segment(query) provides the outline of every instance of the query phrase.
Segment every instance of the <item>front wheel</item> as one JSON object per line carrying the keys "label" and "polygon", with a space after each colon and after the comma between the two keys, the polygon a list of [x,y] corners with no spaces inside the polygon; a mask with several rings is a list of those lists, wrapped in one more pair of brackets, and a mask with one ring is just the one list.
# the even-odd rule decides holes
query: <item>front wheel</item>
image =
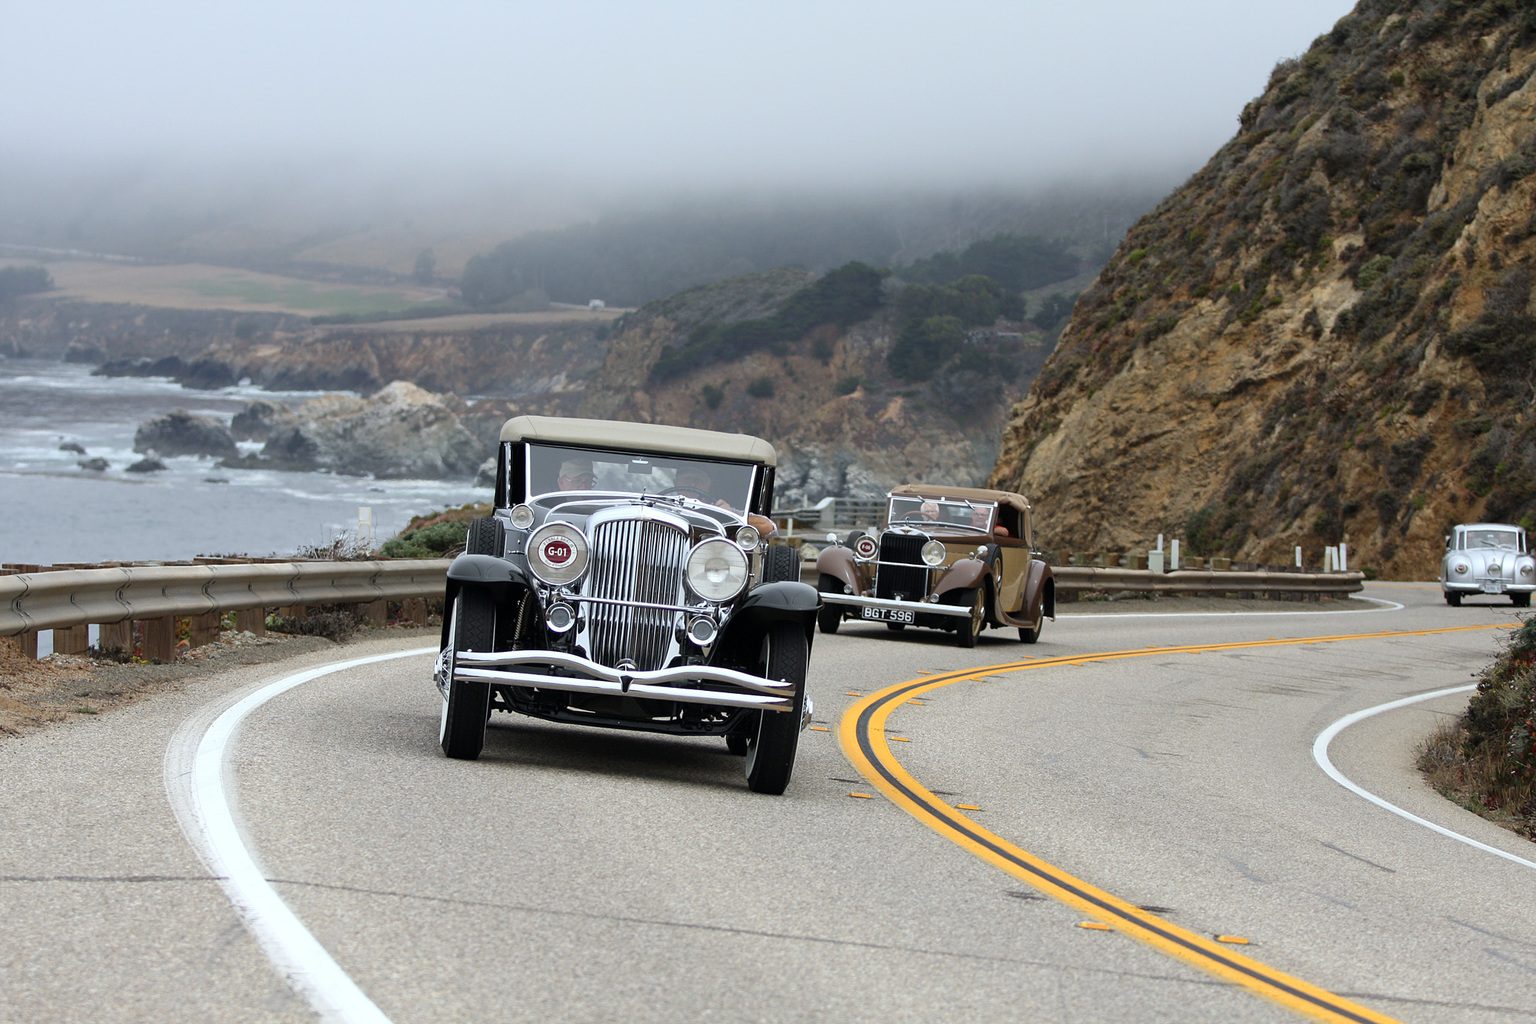
{"label": "front wheel", "polygon": [[[842,618],[842,606],[824,603],[818,611],[817,617],[818,627],[823,634],[834,634],[838,631]],[[829,574],[821,574],[818,583],[818,590],[822,593],[842,591],[842,582]]]}
{"label": "front wheel", "polygon": [[1462,596],[1460,592],[1452,591],[1444,591],[1444,597],[1448,606],[1455,607],[1460,607]]}
{"label": "front wheel", "polygon": [[488,684],[460,681],[453,678],[458,653],[462,651],[490,652],[494,647],[495,605],[488,594],[473,588],[465,588],[455,597],[450,638],[452,651],[449,664],[448,694],[443,706],[440,722],[440,744],[447,757],[474,761],[482,752],[489,711],[490,689]]}
{"label": "front wheel", "polygon": [[1523,594],[1510,594],[1513,607],[1526,608],[1530,607],[1531,596],[1528,592]]}
{"label": "front wheel", "polygon": [[805,634],[797,623],[784,621],[772,623],[764,643],[765,676],[769,679],[794,684],[796,692],[792,710],[785,712],[764,710],[760,712],[757,733],[747,753],[746,770],[749,790],[775,796],[783,793],[790,779],[796,754],[805,700],[805,681],[808,665],[808,652]]}
{"label": "front wheel", "polygon": [[957,623],[956,632],[957,645],[962,648],[974,648],[985,621],[985,587],[976,587],[973,592],[970,616],[968,620]]}

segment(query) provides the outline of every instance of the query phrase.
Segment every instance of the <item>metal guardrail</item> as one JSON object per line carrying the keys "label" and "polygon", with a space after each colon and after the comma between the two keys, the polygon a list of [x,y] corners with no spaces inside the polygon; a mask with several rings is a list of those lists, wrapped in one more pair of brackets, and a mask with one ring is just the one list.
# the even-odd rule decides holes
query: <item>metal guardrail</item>
{"label": "metal guardrail", "polygon": [[105,624],[258,608],[318,604],[347,604],[443,595],[448,561],[441,559],[404,559],[387,561],[305,562],[73,569],[0,576],[0,636],[89,624]]}
{"label": "metal guardrail", "polygon": [[1170,572],[1091,566],[1054,566],[1052,570],[1058,592],[1067,591],[1141,592],[1177,594],[1234,594],[1251,593],[1341,595],[1359,592],[1363,589],[1364,574],[1360,572],[1312,573],[1308,572],[1207,570],[1175,570]]}
{"label": "metal guardrail", "polygon": [[829,531],[859,527],[873,527],[881,521],[887,508],[887,498],[852,498],[835,496],[824,498],[814,506],[774,510],[770,516],[775,522],[789,530]]}

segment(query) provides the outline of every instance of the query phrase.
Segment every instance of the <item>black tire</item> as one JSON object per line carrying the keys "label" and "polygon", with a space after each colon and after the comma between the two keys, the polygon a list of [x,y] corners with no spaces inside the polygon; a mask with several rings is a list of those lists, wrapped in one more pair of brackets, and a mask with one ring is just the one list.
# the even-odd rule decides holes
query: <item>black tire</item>
{"label": "black tire", "polygon": [[452,680],[452,665],[458,651],[490,651],[494,648],[495,606],[490,595],[476,588],[463,588],[454,600],[451,642],[455,656],[451,659],[448,697],[444,703],[440,725],[440,744],[446,756],[456,759],[476,760],[482,751],[489,712],[490,689],[487,684]]}
{"label": "black tire", "polygon": [[797,749],[805,698],[805,680],[808,664],[808,647],[805,634],[798,623],[787,621],[772,623],[764,643],[765,677],[795,684],[796,692],[793,709],[788,712],[760,711],[757,731],[747,755],[746,770],[749,789],[754,792],[772,795],[782,795],[790,779]]}
{"label": "black tire", "polygon": [[1029,644],[1033,644],[1038,641],[1043,625],[1043,620],[1041,624],[1033,628],[1023,627],[1019,627],[1018,631],[1019,639],[1022,643]]}
{"label": "black tire", "polygon": [[744,733],[734,732],[727,734],[725,738],[728,751],[734,755],[741,756],[747,753],[751,744],[749,736]]}
{"label": "black tire", "polygon": [[[824,603],[818,612],[817,618],[819,630],[824,634],[834,634],[838,631],[843,615],[842,606]],[[843,592],[842,581],[828,574],[819,575],[818,591],[822,593],[834,592],[839,594]]]}
{"label": "black tire", "polygon": [[854,530],[848,534],[844,542],[845,546],[851,549],[853,548],[857,540],[865,535],[865,531],[861,530]]}
{"label": "black tire", "polygon": [[985,587],[978,587],[972,589],[970,602],[971,614],[966,621],[956,621],[956,642],[960,648],[973,648],[985,624]]}
{"label": "black tire", "polygon": [[1510,594],[1513,607],[1526,608],[1530,607],[1531,601],[1531,595],[1527,593],[1525,594]]}
{"label": "black tire", "polygon": [[896,632],[900,632],[905,629],[905,623],[891,622],[887,622],[886,626],[889,631]]}
{"label": "black tire", "polygon": [[1450,591],[1444,591],[1444,597],[1448,606],[1455,607],[1460,607],[1462,596],[1460,592]]}
{"label": "black tire", "polygon": [[473,554],[487,554],[501,557],[504,553],[503,533],[501,523],[493,517],[472,518],[466,540],[466,552]]}
{"label": "black tire", "polygon": [[799,560],[797,550],[786,545],[770,545],[765,552],[762,573],[762,583],[789,581],[798,581],[800,577]]}

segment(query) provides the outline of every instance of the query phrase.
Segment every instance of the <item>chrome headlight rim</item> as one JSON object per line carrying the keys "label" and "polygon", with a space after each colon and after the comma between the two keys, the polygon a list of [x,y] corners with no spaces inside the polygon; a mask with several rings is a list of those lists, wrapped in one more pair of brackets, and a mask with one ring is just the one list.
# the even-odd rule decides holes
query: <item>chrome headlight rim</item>
{"label": "chrome headlight rim", "polygon": [[879,548],[878,541],[866,534],[855,541],[853,548],[856,557],[861,560],[868,561],[877,557]]}
{"label": "chrome headlight rim", "polygon": [[535,519],[535,513],[532,507],[525,503],[521,503],[510,509],[509,519],[513,527],[520,530],[527,530],[532,526]]}
{"label": "chrome headlight rim", "polygon": [[750,551],[755,549],[759,544],[761,540],[760,532],[754,527],[750,525],[741,526],[736,532],[735,543],[744,551]]}
{"label": "chrome headlight rim", "polygon": [[1451,570],[1454,575],[1464,575],[1469,571],[1470,567],[1466,562],[1458,562],[1451,565]]}
{"label": "chrome headlight rim", "polygon": [[690,550],[685,562],[685,575],[689,588],[702,599],[713,604],[723,604],[732,600],[744,590],[748,581],[749,566],[746,555],[737,544],[722,537],[704,539]]}
{"label": "chrome headlight rim", "polygon": [[921,547],[920,556],[924,565],[930,568],[937,568],[942,565],[948,552],[944,544],[937,540],[929,540]]}
{"label": "chrome headlight rim", "polygon": [[[547,585],[557,587],[570,585],[582,578],[590,561],[590,544],[582,531],[569,523],[555,522],[545,524],[530,535],[526,550],[529,569],[537,579]],[[561,542],[564,542],[566,553],[562,554]]]}

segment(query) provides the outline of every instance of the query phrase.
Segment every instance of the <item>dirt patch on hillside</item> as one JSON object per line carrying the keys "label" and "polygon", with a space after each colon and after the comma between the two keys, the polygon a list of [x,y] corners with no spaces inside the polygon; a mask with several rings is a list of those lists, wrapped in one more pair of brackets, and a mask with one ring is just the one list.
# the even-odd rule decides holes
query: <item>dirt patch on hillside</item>
{"label": "dirt patch on hillside", "polygon": [[[36,660],[22,656],[13,644],[0,637],[0,742],[82,715],[105,714],[154,694],[180,691],[194,681],[230,667],[270,663],[322,648],[342,646],[322,637],[273,634],[262,636],[224,631],[218,641],[179,653],[175,661],[167,664],[123,663],[103,657],[55,654]],[[358,639],[419,636],[436,640],[439,631],[434,628],[389,628],[385,630],[367,630],[358,634]]]}

